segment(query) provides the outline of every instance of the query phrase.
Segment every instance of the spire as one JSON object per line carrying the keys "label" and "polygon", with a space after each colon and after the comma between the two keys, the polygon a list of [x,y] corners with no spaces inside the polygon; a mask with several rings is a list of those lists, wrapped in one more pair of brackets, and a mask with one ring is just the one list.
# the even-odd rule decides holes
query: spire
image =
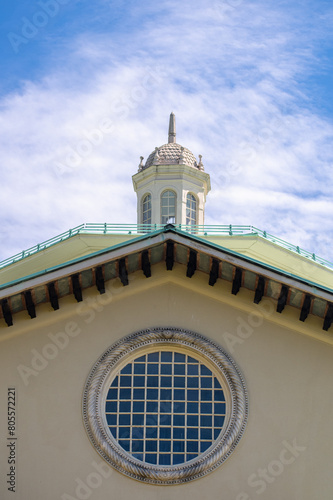
{"label": "spire", "polygon": [[168,143],[176,143],[176,125],[175,116],[173,112],[170,115],[169,128]]}

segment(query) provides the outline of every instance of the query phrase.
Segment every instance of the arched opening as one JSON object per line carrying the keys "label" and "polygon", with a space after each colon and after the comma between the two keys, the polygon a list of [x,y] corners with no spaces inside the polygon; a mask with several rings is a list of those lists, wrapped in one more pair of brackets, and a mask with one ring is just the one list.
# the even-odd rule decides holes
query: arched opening
{"label": "arched opening", "polygon": [[151,196],[152,195],[148,194],[143,198],[142,205],[142,223],[145,224],[150,225],[152,222],[152,213],[151,200]]}
{"label": "arched opening", "polygon": [[194,195],[190,193],[187,194],[186,207],[186,225],[191,225],[189,226],[197,225],[197,201]]}
{"label": "arched opening", "polygon": [[161,197],[161,223],[164,225],[169,223],[174,224],[176,221],[176,193],[170,190],[166,190],[168,191],[164,191]]}

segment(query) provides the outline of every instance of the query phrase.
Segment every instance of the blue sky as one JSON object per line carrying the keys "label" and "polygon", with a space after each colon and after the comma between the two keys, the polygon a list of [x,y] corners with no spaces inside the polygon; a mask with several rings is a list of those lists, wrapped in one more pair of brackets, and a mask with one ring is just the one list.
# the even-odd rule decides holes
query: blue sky
{"label": "blue sky", "polygon": [[[84,222],[136,223],[136,201],[130,177],[137,171],[140,154],[146,158],[154,148],[166,142],[169,113],[174,110],[177,120],[177,141],[198,155],[202,154],[206,171],[211,175],[212,190],[207,199],[206,224],[245,224],[253,225],[332,261],[333,219],[333,6],[330,1],[229,0],[140,2],[136,1],[30,0],[4,1],[0,5],[1,32],[0,46],[0,158],[2,227],[0,234],[0,260]],[[82,147],[89,141],[89,150]]]}

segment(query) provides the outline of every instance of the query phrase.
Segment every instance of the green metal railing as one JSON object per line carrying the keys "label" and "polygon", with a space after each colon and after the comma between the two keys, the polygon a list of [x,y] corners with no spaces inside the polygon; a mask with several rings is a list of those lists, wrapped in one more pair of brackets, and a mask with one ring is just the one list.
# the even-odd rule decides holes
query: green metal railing
{"label": "green metal railing", "polygon": [[[161,230],[166,226],[159,224],[148,225],[126,224],[90,223],[86,223],[75,227],[55,237],[34,246],[0,262],[0,269],[44,250],[60,242],[79,234],[127,234],[135,236],[140,236]],[[253,226],[231,225],[223,225],[193,226],[176,224],[172,227],[202,238],[209,235],[223,236],[224,235],[257,235],[286,249],[296,253],[326,267],[333,268],[333,263],[319,257],[313,253],[308,252],[302,249]]]}

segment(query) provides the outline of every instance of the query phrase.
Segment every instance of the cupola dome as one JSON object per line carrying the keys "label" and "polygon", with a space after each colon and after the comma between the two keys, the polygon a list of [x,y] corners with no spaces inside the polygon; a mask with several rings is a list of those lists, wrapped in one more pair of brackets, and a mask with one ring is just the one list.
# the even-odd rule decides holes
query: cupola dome
{"label": "cupola dome", "polygon": [[168,143],[156,148],[149,156],[145,164],[141,163],[139,166],[139,171],[146,169],[153,165],[175,165],[182,164],[202,170],[204,170],[201,160],[201,155],[199,155],[199,164],[197,161],[193,153],[188,149],[176,143],[176,131],[175,116],[172,112],[170,116]]}

